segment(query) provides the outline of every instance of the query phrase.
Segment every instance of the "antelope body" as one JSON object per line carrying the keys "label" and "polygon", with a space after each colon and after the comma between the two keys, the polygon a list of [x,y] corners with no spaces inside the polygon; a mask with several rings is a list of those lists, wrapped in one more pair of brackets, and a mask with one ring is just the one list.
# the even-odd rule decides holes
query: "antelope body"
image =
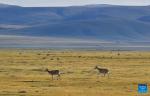
{"label": "antelope body", "polygon": [[109,77],[109,70],[104,68],[100,68],[97,66],[94,68],[97,69],[99,72],[99,74],[103,74],[104,77],[107,73],[108,77]]}
{"label": "antelope body", "polygon": [[60,71],[58,70],[50,70],[46,69],[47,72],[52,76],[52,80],[53,80],[53,76],[56,75],[60,78]]}

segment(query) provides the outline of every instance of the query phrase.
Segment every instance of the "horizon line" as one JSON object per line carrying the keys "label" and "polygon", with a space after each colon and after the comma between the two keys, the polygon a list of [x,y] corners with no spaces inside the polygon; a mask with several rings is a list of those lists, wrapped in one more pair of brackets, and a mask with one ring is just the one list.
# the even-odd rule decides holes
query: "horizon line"
{"label": "horizon line", "polygon": [[108,6],[106,5],[111,6],[127,6],[131,7],[129,6],[133,7],[131,6],[135,7],[138,6],[136,7],[140,6],[138,7],[146,6],[150,6],[150,4],[144,5],[140,5],[126,4],[113,4],[101,3],[97,4],[99,3],[95,4],[97,3],[93,4],[83,4],[69,5],[61,5],[49,6],[45,5],[47,6],[41,5],[43,6],[24,6],[16,4],[15,4],[1,3],[0,4],[6,5],[10,6],[8,5],[12,6],[25,7],[72,7],[85,6],[89,6],[100,5],[104,5]]}

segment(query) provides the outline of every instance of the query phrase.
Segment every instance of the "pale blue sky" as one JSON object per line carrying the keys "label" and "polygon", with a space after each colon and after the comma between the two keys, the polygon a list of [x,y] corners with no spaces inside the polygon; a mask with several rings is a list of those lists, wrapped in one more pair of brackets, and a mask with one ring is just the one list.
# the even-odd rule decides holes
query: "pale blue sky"
{"label": "pale blue sky", "polygon": [[106,4],[121,5],[150,5],[150,0],[0,0],[0,3],[13,4],[13,5],[28,6],[66,6],[79,5],[94,4]]}

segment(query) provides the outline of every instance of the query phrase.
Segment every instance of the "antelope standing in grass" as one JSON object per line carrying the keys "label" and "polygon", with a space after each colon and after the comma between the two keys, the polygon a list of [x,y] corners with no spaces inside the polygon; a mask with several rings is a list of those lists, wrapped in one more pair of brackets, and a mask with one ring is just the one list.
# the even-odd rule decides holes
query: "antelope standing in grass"
{"label": "antelope standing in grass", "polygon": [[[52,76],[52,80],[53,80],[53,76],[56,75],[59,77],[60,80],[60,71],[58,70],[50,70],[46,69],[46,70],[49,74],[50,75]],[[57,79],[58,81],[58,78]]]}
{"label": "antelope standing in grass", "polygon": [[107,74],[109,78],[109,70],[104,68],[100,68],[97,66],[95,66],[95,70],[96,68],[99,72],[99,74],[103,74],[104,78],[106,74]]}

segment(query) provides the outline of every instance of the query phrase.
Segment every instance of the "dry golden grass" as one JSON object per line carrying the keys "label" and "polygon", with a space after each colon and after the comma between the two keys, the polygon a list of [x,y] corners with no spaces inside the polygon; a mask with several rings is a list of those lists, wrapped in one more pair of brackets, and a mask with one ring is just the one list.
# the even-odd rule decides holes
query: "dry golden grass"
{"label": "dry golden grass", "polygon": [[[114,52],[108,51],[65,51],[43,50],[13,50],[1,49],[0,52],[0,96],[138,96],[137,87],[138,83],[145,83],[150,84],[150,52],[122,51],[119,56],[117,51],[112,51]],[[94,68],[97,65],[106,68],[110,69],[110,78],[100,76],[98,79],[97,72]],[[49,68],[50,70],[55,69],[59,69],[61,72],[61,80],[51,80],[51,76],[46,72],[45,73],[45,68]],[[150,96],[149,92],[148,94],[143,95],[146,96]]]}

